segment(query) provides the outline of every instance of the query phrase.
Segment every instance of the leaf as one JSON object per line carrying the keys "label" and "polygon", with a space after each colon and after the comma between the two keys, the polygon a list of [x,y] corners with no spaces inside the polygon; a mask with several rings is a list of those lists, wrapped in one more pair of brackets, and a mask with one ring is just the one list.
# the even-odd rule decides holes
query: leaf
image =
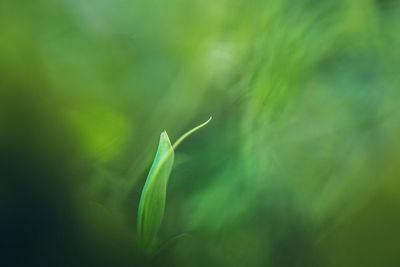
{"label": "leaf", "polygon": [[138,212],[138,229],[139,243],[143,250],[151,250],[155,240],[156,234],[161,223],[164,214],[167,183],[172,169],[174,158],[174,151],[166,132],[165,131],[161,133],[158,149],[141,195]]}
{"label": "leaf", "polygon": [[143,188],[138,210],[138,231],[139,245],[145,252],[151,252],[154,248],[156,235],[163,218],[165,207],[167,183],[172,170],[174,159],[174,149],[187,137],[191,134],[207,124],[212,119],[210,116],[210,119],[181,136],[172,146],[167,134],[165,131],[161,133],[159,144],[156,155],[146,181],[144,188]]}

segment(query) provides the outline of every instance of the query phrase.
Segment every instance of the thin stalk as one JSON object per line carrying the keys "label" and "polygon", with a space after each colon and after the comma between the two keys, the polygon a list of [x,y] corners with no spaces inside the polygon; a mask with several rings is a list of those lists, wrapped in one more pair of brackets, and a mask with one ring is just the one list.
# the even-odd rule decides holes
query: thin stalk
{"label": "thin stalk", "polygon": [[184,134],[173,144],[172,148],[175,150],[180,143],[190,135],[199,129],[203,127],[209,123],[211,121],[212,117],[210,117],[207,121],[192,129]]}

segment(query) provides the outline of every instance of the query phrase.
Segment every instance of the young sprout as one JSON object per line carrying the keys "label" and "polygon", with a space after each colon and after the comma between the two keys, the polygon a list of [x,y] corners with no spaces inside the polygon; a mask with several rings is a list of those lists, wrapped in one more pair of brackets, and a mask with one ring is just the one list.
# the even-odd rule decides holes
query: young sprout
{"label": "young sprout", "polygon": [[138,211],[138,223],[137,228],[139,245],[145,252],[151,252],[155,247],[155,241],[157,232],[161,224],[163,218],[165,207],[167,183],[172,170],[174,159],[174,151],[181,142],[187,137],[210,122],[212,118],[211,116],[207,121],[184,134],[172,145],[165,130],[161,134],[157,151],[149,173],[146,180],[141,196]]}

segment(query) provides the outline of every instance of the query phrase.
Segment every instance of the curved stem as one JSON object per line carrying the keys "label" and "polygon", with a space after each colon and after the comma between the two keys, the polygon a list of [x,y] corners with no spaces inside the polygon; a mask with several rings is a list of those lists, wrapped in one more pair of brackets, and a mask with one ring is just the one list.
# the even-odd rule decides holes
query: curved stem
{"label": "curved stem", "polygon": [[212,117],[210,117],[207,121],[192,129],[184,134],[173,144],[172,148],[175,150],[180,143],[187,137],[199,129],[203,127],[211,121]]}

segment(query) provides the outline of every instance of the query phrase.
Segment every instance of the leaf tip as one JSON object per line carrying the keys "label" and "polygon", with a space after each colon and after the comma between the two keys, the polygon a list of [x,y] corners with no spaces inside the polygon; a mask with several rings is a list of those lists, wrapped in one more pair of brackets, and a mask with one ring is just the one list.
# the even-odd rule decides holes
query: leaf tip
{"label": "leaf tip", "polygon": [[168,135],[165,129],[163,132],[162,130],[160,137],[168,137]]}

